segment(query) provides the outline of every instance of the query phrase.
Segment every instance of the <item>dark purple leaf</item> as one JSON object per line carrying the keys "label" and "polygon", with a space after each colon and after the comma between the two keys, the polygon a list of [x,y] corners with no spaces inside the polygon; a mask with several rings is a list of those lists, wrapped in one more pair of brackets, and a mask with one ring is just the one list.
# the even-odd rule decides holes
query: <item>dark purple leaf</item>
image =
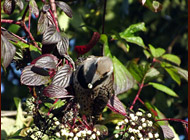
{"label": "dark purple leaf", "polygon": [[14,45],[12,44],[1,34],[1,64],[5,67],[3,68],[7,68],[7,67],[11,62],[13,58],[15,55],[16,49]]}
{"label": "dark purple leaf", "polygon": [[50,5],[49,4],[45,4],[43,7],[43,12],[48,12],[49,8],[50,10]]}
{"label": "dark purple leaf", "polygon": [[46,30],[43,35],[42,43],[43,45],[54,44],[59,43],[57,42],[61,41],[62,38],[60,34],[56,29],[55,26],[49,26]]}
{"label": "dark purple leaf", "polygon": [[50,54],[45,54],[41,56],[34,60],[33,60],[31,64],[34,64],[34,66],[42,68],[51,69],[55,69],[58,62],[57,56],[56,58],[54,55]]}
{"label": "dark purple leaf", "polygon": [[72,95],[68,95],[68,94],[67,90],[62,87],[51,84],[52,85],[50,85],[44,89],[43,94],[48,97],[61,98],[74,97]]}
{"label": "dark purple leaf", "polygon": [[32,13],[34,14],[36,18],[39,16],[39,10],[35,0],[30,0],[29,5],[31,12]]}
{"label": "dark purple leaf", "polygon": [[59,53],[59,54],[63,56],[65,54],[67,54],[68,49],[69,45],[69,41],[68,37],[65,36],[61,38],[63,39],[57,43],[57,49]]}
{"label": "dark purple leaf", "polygon": [[69,5],[68,6],[65,2],[61,1],[55,1],[56,5],[69,17],[72,18],[72,11]]}
{"label": "dark purple leaf", "polygon": [[24,7],[23,1],[21,0],[14,0],[16,1],[16,5],[19,7],[20,11],[22,11]]}
{"label": "dark purple leaf", "polygon": [[67,64],[66,64],[60,68],[54,77],[52,83],[54,85],[59,86],[63,88],[67,87],[68,86],[70,82],[70,78],[72,73],[72,71],[71,67]]}
{"label": "dark purple leaf", "polygon": [[49,20],[47,17],[47,14],[43,12],[41,12],[40,17],[38,21],[37,30],[37,34],[43,34],[46,30],[48,28],[48,24]]}
{"label": "dark purple leaf", "polygon": [[162,129],[164,136],[165,139],[173,139],[175,137],[173,132],[171,128],[167,125],[160,125],[160,126]]}
{"label": "dark purple leaf", "polygon": [[9,15],[12,14],[15,8],[15,1],[13,0],[5,0],[3,4],[3,9],[5,13]]}
{"label": "dark purple leaf", "polygon": [[114,94],[108,102],[107,106],[113,111],[119,113],[123,115],[127,115],[126,111],[123,105],[119,99],[118,100],[118,96],[117,98]]}
{"label": "dark purple leaf", "polygon": [[21,83],[29,86],[39,86],[45,84],[47,84],[49,82],[50,78],[49,74],[48,76],[43,76],[46,75],[47,75],[47,71],[44,70],[46,69],[41,68],[37,68],[33,65],[29,65],[31,66],[26,66],[22,72],[21,77]]}

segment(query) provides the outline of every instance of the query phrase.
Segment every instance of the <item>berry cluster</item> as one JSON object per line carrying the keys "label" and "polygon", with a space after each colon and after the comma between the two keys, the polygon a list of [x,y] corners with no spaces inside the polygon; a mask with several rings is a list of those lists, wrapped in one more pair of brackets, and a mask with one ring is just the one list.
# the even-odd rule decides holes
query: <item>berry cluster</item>
{"label": "berry cluster", "polygon": [[160,136],[157,129],[154,125],[153,118],[151,113],[146,113],[148,114],[139,111],[135,113],[130,113],[128,117],[121,121],[117,123],[117,125],[114,132],[115,134],[115,138],[120,139],[140,140],[160,140]]}

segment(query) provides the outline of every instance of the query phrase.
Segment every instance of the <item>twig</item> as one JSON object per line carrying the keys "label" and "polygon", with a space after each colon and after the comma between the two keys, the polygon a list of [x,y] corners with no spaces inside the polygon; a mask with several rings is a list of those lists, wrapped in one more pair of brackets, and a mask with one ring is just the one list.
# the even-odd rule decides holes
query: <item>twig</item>
{"label": "twig", "polygon": [[187,121],[180,119],[171,118],[168,118],[164,119],[159,119],[154,121],[173,121],[180,122],[184,124],[188,125],[188,121]]}
{"label": "twig", "polygon": [[104,34],[105,23],[105,19],[106,11],[107,0],[104,0],[104,6],[103,13],[102,26],[102,34]]}
{"label": "twig", "polygon": [[138,92],[134,100],[133,101],[132,106],[131,104],[130,110],[132,110],[137,100],[138,99],[142,89],[144,85],[144,79],[143,79],[141,84],[140,84]]}
{"label": "twig", "polygon": [[57,22],[56,18],[55,18],[53,13],[52,12],[50,8],[49,11],[49,12],[51,15],[55,24],[57,31],[60,32]]}
{"label": "twig", "polygon": [[1,19],[1,23],[7,23],[12,24],[21,25],[21,22],[20,21],[16,21],[8,19]]}
{"label": "twig", "polygon": [[[10,34],[17,38],[21,41],[25,43],[26,43],[28,42],[21,37],[11,32],[9,32]],[[1,27],[1,29],[6,30],[5,28]]]}

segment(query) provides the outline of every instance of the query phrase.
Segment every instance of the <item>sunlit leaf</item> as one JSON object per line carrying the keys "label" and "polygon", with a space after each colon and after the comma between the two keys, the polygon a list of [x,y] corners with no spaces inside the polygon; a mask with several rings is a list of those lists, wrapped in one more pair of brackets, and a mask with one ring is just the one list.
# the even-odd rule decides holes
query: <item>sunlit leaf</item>
{"label": "sunlit leaf", "polygon": [[30,0],[29,2],[29,6],[32,14],[33,13],[37,19],[38,15],[39,17],[39,10],[35,0]]}
{"label": "sunlit leaf", "polygon": [[171,64],[163,62],[161,62],[161,66],[165,69],[174,81],[179,85],[181,84],[181,80],[179,74],[178,75],[178,70],[174,68]]}
{"label": "sunlit leaf", "polygon": [[126,41],[131,43],[136,44],[142,47],[145,47],[145,45],[141,37],[135,36],[131,36],[133,37],[123,37]]}
{"label": "sunlit leaf", "polygon": [[40,15],[40,17],[38,21],[37,28],[37,34],[40,35],[38,34],[43,34],[46,30],[48,27],[48,23],[49,21],[47,17],[47,14],[43,12],[41,12]]}
{"label": "sunlit leaf", "polygon": [[13,12],[15,8],[15,0],[5,0],[3,4],[3,9],[6,14],[11,15]]}
{"label": "sunlit leaf", "polygon": [[17,42],[20,40],[14,36],[12,32],[9,31],[2,27],[1,28],[1,34],[8,40],[15,41],[13,42]]}
{"label": "sunlit leaf", "polygon": [[21,79],[21,83],[29,86],[38,86],[48,83],[48,82],[50,79],[48,72],[44,69],[42,68],[36,67],[32,65],[28,66],[26,66],[22,72],[20,79]]}
{"label": "sunlit leaf", "polygon": [[162,48],[154,48],[150,43],[149,45],[150,51],[154,58],[155,57],[156,58],[162,56],[165,52],[166,51]]}
{"label": "sunlit leaf", "polygon": [[1,64],[2,64],[4,68],[8,68],[7,67],[11,62],[13,58],[15,55],[16,49],[14,45],[12,45],[1,33]]}
{"label": "sunlit leaf", "polygon": [[174,138],[174,134],[171,128],[167,125],[160,125],[161,129],[162,128],[164,136],[164,138],[169,139],[173,139]]}
{"label": "sunlit leaf", "polygon": [[123,64],[115,57],[113,57],[112,62],[113,60],[114,72],[114,87],[115,93],[116,95],[121,93],[125,92],[130,89],[133,88],[133,87],[135,83],[135,81],[131,74]]}
{"label": "sunlit leaf", "polygon": [[146,50],[144,49],[143,51],[147,59],[150,58],[151,54]]}
{"label": "sunlit leaf", "polygon": [[183,77],[187,82],[188,80],[188,71],[183,69],[179,67],[173,66],[177,71],[179,75]]}
{"label": "sunlit leaf", "polygon": [[126,110],[124,106],[120,100],[118,98],[118,96],[117,98],[114,94],[110,99],[109,101],[108,99],[108,104],[106,105],[110,108],[109,109],[117,113],[124,114],[122,115],[127,115]]}
{"label": "sunlit leaf", "polygon": [[159,90],[171,96],[178,97],[178,95],[171,89],[164,85],[157,83],[150,82],[147,84],[151,85],[158,90]]}
{"label": "sunlit leaf", "polygon": [[59,54],[63,56],[65,54],[67,54],[69,45],[69,41],[68,37],[64,36],[63,35],[61,42],[60,40],[57,44],[57,49],[59,53]]}
{"label": "sunlit leaf", "polygon": [[42,55],[39,57],[33,60],[31,64],[34,64],[34,66],[42,68],[51,69],[55,69],[58,62],[58,61],[57,57],[51,54],[46,54]]}
{"label": "sunlit leaf", "polygon": [[24,7],[23,1],[21,0],[15,0],[17,6],[19,7],[20,11],[22,11]]}
{"label": "sunlit leaf", "polygon": [[181,63],[181,61],[179,57],[175,55],[171,54],[166,54],[162,56],[162,58],[176,64],[179,66]]}
{"label": "sunlit leaf", "polygon": [[62,1],[55,1],[55,4],[65,13],[68,17],[72,18],[72,10],[69,5]]}
{"label": "sunlit leaf", "polygon": [[50,85],[44,89],[43,94],[48,97],[57,98],[65,98],[72,97],[72,95],[68,95],[68,91],[62,87],[51,84],[52,85]]}
{"label": "sunlit leaf", "polygon": [[55,26],[49,26],[46,30],[43,35],[42,43],[43,45],[54,44],[59,43],[57,42],[61,41],[62,38],[60,34],[56,29]]}
{"label": "sunlit leaf", "polygon": [[72,71],[71,67],[67,64],[65,64],[65,65],[61,67],[53,78],[52,84],[58,86],[62,87],[63,88],[67,87],[68,86],[70,82],[70,78],[72,73]]}
{"label": "sunlit leaf", "polygon": [[44,13],[45,12],[48,12],[49,8],[50,10],[50,5],[49,4],[45,4],[42,9]]}
{"label": "sunlit leaf", "polygon": [[130,26],[126,29],[122,32],[120,34],[121,37],[127,37],[134,36],[134,34],[140,31],[144,31],[145,33],[146,30],[145,23],[143,22],[139,23],[130,25]]}
{"label": "sunlit leaf", "polygon": [[24,121],[24,117],[22,113],[21,103],[21,99],[20,99],[16,97],[14,99],[17,109],[16,121],[15,125],[20,128],[22,128],[24,124],[23,121]]}
{"label": "sunlit leaf", "polygon": [[104,56],[108,56],[108,57],[112,58],[112,55],[109,49],[108,43],[108,39],[106,35],[105,34],[101,34],[100,40],[101,42],[104,46],[104,52],[103,50]]}

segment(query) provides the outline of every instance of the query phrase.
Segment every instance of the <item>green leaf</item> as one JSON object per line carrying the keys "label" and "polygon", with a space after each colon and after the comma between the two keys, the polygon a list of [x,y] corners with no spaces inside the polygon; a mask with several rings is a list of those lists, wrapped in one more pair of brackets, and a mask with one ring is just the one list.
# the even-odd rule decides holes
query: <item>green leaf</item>
{"label": "green leaf", "polygon": [[171,89],[164,85],[156,83],[150,82],[148,84],[153,86],[154,88],[163,92],[171,96],[178,97],[178,95]]}
{"label": "green leaf", "polygon": [[153,57],[157,58],[161,56],[165,53],[165,50],[162,48],[154,48],[150,43],[149,45],[150,51],[153,56]]}
{"label": "green leaf", "polygon": [[104,53],[103,51],[104,55],[104,56],[108,56],[108,57],[112,58],[112,55],[109,49],[108,40],[107,36],[105,34],[101,34],[100,38],[100,42],[104,45]]}
{"label": "green leaf", "polygon": [[145,76],[145,83],[148,81],[152,80],[157,77],[160,73],[158,70],[153,67],[151,67],[147,72]]}
{"label": "green leaf", "polygon": [[112,60],[113,61],[114,71],[114,85],[115,93],[116,95],[121,93],[125,92],[130,89],[133,88],[135,82],[134,79],[131,74],[123,64],[114,56]]}
{"label": "green leaf", "polygon": [[140,31],[144,31],[145,33],[146,30],[145,23],[143,22],[139,23],[130,25],[127,29],[126,29],[122,32],[120,34],[121,37],[133,36],[134,34]]}
{"label": "green leaf", "polygon": [[174,81],[179,85],[181,84],[180,75],[179,77],[178,70],[174,68],[171,64],[163,62],[161,62],[161,66],[165,69]]}
{"label": "green leaf", "polygon": [[41,55],[41,51],[38,50],[35,46],[31,45],[29,46],[30,52],[32,59],[36,59],[37,58]]}
{"label": "green leaf", "polygon": [[177,71],[179,75],[183,77],[187,82],[188,80],[188,71],[183,69],[179,67],[173,66]]}
{"label": "green leaf", "polygon": [[181,61],[179,57],[175,55],[171,54],[166,54],[162,56],[162,58],[171,62],[174,63],[179,66],[181,63]]}
{"label": "green leaf", "polygon": [[145,48],[145,45],[141,37],[137,36],[132,36],[128,37],[124,36],[121,36],[122,38],[126,40],[126,41],[131,43],[136,44],[144,48]]}
{"label": "green leaf", "polygon": [[151,54],[146,50],[144,49],[143,51],[147,59],[150,58]]}

